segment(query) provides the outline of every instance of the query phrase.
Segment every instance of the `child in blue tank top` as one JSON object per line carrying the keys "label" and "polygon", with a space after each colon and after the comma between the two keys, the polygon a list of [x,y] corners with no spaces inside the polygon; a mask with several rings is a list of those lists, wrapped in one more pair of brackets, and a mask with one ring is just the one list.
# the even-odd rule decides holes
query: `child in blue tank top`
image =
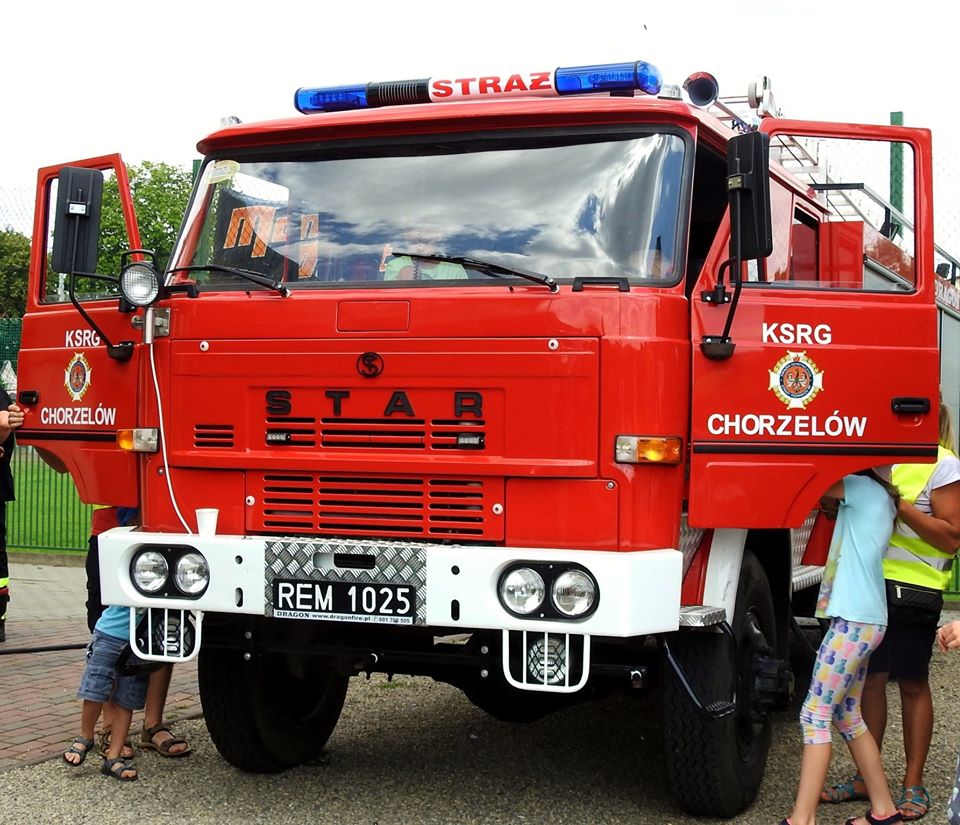
{"label": "child in blue tank top", "polygon": [[899,492],[876,471],[868,470],[845,477],[831,487],[824,496],[824,507],[838,501],[837,519],[817,603],[816,616],[830,621],[818,652],[809,689],[800,716],[804,744],[798,790],[793,810],[781,825],[813,825],[823,783],[827,776],[831,753],[831,723],[835,723],[866,783],[872,809],[862,817],[848,820],[846,825],[893,825],[902,821],[891,794],[877,745],[862,719],[860,703],[869,655],[880,643],[887,625],[887,612],[882,560],[895,524]]}

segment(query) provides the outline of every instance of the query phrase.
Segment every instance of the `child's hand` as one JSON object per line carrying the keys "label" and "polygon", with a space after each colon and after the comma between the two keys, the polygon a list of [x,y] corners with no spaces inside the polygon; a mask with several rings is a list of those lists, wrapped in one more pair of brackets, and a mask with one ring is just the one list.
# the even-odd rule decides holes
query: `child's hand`
{"label": "child's hand", "polygon": [[943,652],[947,652],[950,650],[960,648],[960,620],[955,620],[940,627],[937,633],[937,642],[939,649]]}

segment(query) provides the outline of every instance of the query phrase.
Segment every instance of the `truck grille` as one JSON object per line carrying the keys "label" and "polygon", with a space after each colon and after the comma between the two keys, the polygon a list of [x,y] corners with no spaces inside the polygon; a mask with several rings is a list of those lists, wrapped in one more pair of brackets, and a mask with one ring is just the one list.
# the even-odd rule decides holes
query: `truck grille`
{"label": "truck grille", "polygon": [[392,537],[497,541],[503,538],[503,518],[492,513],[492,505],[503,502],[503,481],[498,479],[471,479],[454,477],[372,476],[274,472],[248,475],[248,491],[256,502],[248,511],[248,530],[270,534],[313,534],[331,536]]}
{"label": "truck grille", "polygon": [[230,424],[196,424],[194,428],[194,446],[199,449],[220,448],[232,448],[234,444],[234,427]]}
{"label": "truck grille", "polygon": [[321,449],[379,450],[386,449],[415,450],[485,450],[487,437],[485,424],[483,420],[367,418],[323,418],[318,429],[313,418],[291,418],[271,417],[266,420],[265,443],[273,447],[315,447],[318,443]]}

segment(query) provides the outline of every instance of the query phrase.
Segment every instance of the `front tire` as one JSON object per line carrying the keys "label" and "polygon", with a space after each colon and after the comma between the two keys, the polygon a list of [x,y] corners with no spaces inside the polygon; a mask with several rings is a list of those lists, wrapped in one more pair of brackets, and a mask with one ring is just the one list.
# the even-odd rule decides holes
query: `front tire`
{"label": "front tire", "polygon": [[349,678],[336,672],[329,660],[300,654],[264,652],[251,654],[251,658],[245,660],[243,651],[203,647],[199,655],[198,672],[201,701],[208,730],[218,751],[229,763],[242,770],[255,773],[275,773],[317,758],[334,730],[341,713]]}
{"label": "front tire", "polygon": [[763,776],[771,739],[772,723],[768,714],[756,705],[753,687],[758,659],[774,647],[776,636],[775,615],[769,582],[763,569],[753,554],[746,552],[742,562],[732,629],[737,641],[737,651],[727,634],[690,632],[675,635],[670,641],[671,649],[703,704],[735,700],[736,712],[716,720],[698,711],[672,669],[664,662],[663,702],[666,767],[670,786],[676,790],[677,801],[684,810],[694,815],[727,818],[737,815],[755,801]]}

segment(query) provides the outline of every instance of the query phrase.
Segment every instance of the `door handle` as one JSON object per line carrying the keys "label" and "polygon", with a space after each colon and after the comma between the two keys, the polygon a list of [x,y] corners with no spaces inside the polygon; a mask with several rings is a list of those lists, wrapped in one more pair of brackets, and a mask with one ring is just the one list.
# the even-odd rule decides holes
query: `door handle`
{"label": "door handle", "polygon": [[894,413],[903,415],[910,414],[926,414],[930,412],[931,404],[929,398],[913,397],[894,397],[891,402],[891,408]]}

